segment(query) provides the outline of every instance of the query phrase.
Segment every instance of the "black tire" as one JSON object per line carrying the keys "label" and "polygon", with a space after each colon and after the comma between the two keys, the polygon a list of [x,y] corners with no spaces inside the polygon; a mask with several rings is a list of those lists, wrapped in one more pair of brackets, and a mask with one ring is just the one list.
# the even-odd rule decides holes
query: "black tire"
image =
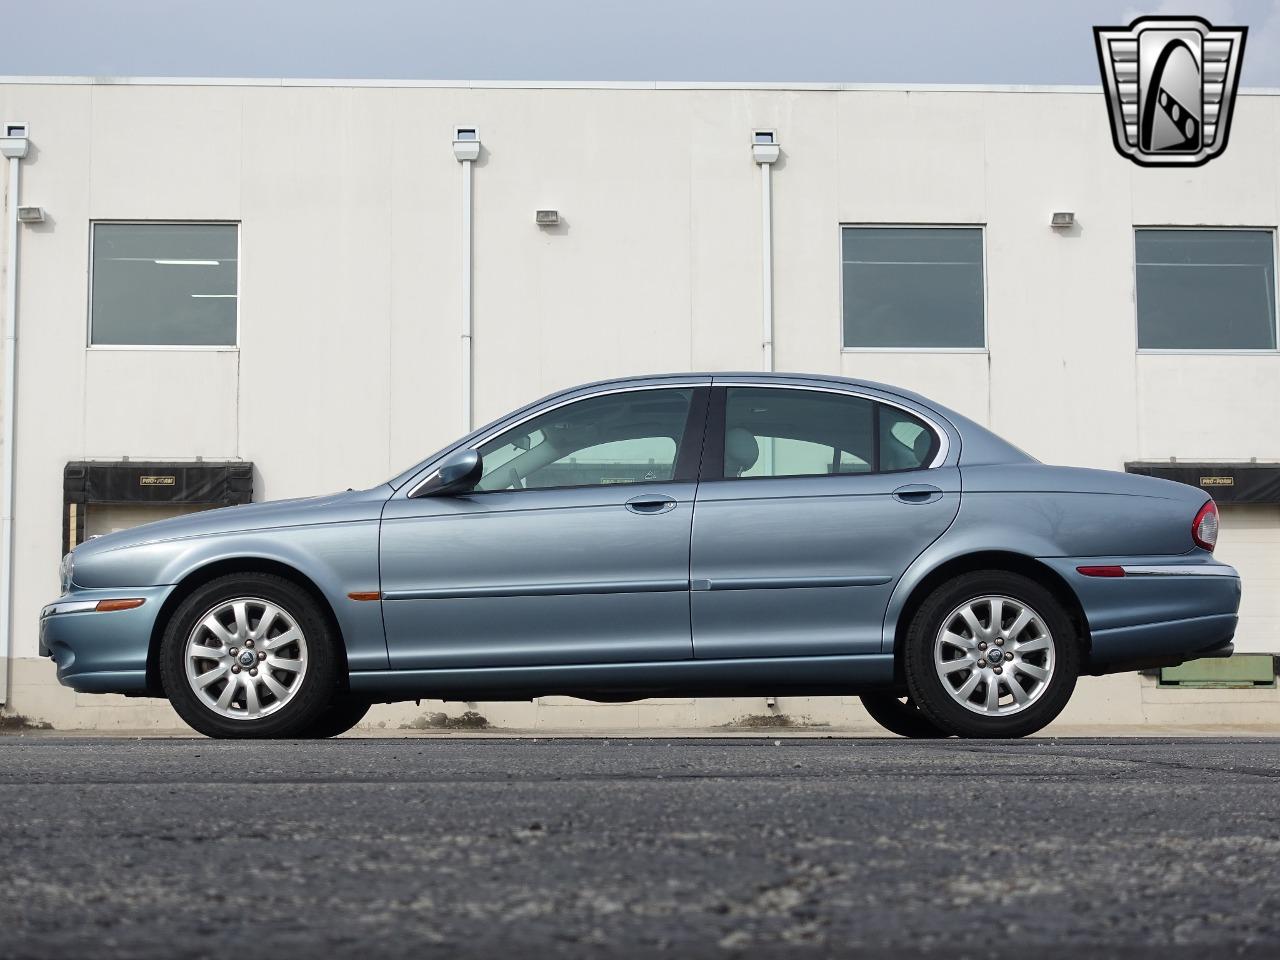
{"label": "black tire", "polygon": [[[1027,577],[1004,571],[979,571],[962,575],[938,587],[924,602],[911,620],[905,641],[904,664],[910,696],[925,716],[943,730],[966,738],[1019,738],[1036,732],[1051,722],[1064,709],[1072,694],[1080,668],[1080,638],[1063,606],[1045,586]],[[1032,609],[1048,630],[1054,666],[1042,688],[1025,707],[1007,715],[983,714],[962,704],[950,691],[934,663],[935,644],[945,623],[961,606],[984,597],[1000,597]],[[1002,683],[989,673],[975,690],[986,691],[985,683],[994,680],[999,693]],[[961,687],[969,675],[961,672],[956,684]]]}
{"label": "black tire", "polygon": [[340,695],[334,699],[326,709],[312,724],[298,735],[305,739],[323,739],[335,737],[350,730],[368,713],[372,705],[369,701],[357,699],[347,695]]}
{"label": "black tire", "polygon": [[869,715],[886,730],[899,736],[912,739],[934,739],[950,737],[950,733],[940,728],[921,712],[913,700],[908,696],[904,698],[889,694],[863,694],[860,698],[863,705]]}
{"label": "black tire", "polygon": [[[224,576],[196,589],[175,611],[164,629],[159,660],[165,693],[178,715],[196,731],[210,737],[236,739],[299,737],[318,722],[337,694],[339,640],[309,593],[289,580],[269,574],[249,573]],[[272,711],[255,719],[226,717],[196,694],[186,672],[186,649],[189,638],[206,616],[224,604],[242,598],[251,598],[275,605],[296,624],[306,642],[305,670],[293,681],[299,686]],[[289,680],[289,675],[272,673],[275,680]],[[211,689],[225,689],[219,679]]]}

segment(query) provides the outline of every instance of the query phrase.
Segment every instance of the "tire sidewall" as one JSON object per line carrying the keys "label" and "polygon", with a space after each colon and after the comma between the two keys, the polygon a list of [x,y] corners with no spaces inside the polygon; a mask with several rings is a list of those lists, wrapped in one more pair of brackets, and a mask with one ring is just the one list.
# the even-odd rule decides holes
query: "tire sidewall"
{"label": "tire sidewall", "polygon": [[327,739],[341,735],[356,726],[367,714],[373,705],[371,701],[346,695],[340,695],[335,697],[318,718],[296,735],[302,739]]}
{"label": "tire sidewall", "polygon": [[[917,610],[908,629],[904,654],[904,667],[911,696],[924,714],[941,728],[964,738],[1018,738],[1037,732],[1053,720],[1069,702],[1079,673],[1080,657],[1079,637],[1062,605],[1046,587],[1023,575],[1000,571],[981,571],[963,575],[938,587]],[[950,695],[934,666],[934,644],[944,618],[965,602],[989,595],[1005,596],[1030,606],[1045,621],[1054,641],[1054,671],[1046,691],[1028,708],[1006,717],[989,717],[969,711]]]}
{"label": "tire sidewall", "polygon": [[941,739],[951,736],[950,732],[936,725],[909,699],[903,704],[894,693],[882,694],[862,694],[860,699],[869,716],[888,732],[909,739]]}
{"label": "tire sidewall", "polygon": [[[197,732],[216,738],[285,738],[299,736],[322,715],[334,698],[337,682],[336,636],[309,593],[287,579],[267,574],[237,574],[221,577],[197,588],[177,607],[165,627],[159,657],[163,686],[169,701],[181,718]],[[201,617],[221,602],[239,597],[257,597],[279,605],[296,621],[306,639],[308,660],[301,687],[280,710],[256,720],[232,720],[210,711],[191,688],[186,675],[185,654],[187,640]]]}

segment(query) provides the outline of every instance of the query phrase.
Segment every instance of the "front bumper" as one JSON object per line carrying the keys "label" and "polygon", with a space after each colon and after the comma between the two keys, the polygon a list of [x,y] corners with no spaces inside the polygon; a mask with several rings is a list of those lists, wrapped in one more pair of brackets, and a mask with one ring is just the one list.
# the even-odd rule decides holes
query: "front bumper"
{"label": "front bumper", "polygon": [[[1042,562],[1056,570],[1074,591],[1084,611],[1092,641],[1087,671],[1097,674],[1159,666],[1169,666],[1202,656],[1220,655],[1235,636],[1242,586],[1237,570],[1199,552],[1181,557],[1043,558]],[[1079,567],[1121,567],[1124,576],[1085,576],[1078,571]]]}
{"label": "front bumper", "polygon": [[[81,692],[144,693],[147,689],[147,662],[153,628],[160,609],[173,587],[167,586],[94,589],[73,589],[42,610],[39,631],[39,653],[55,660],[59,683]],[[138,598],[144,603],[131,609],[99,612],[96,608],[99,601]]]}

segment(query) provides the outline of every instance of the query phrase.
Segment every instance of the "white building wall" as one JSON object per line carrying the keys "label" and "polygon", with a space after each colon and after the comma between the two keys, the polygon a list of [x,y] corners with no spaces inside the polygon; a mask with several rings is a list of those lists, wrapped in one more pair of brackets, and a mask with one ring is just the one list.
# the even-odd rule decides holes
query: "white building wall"
{"label": "white building wall", "polygon": [[[474,169],[475,411],[477,423],[573,382],[662,370],[759,368],[761,355],[759,170],[751,160],[750,131],[775,128],[784,153],[774,168],[775,367],[865,377],[914,388],[977,419],[1044,460],[1113,469],[1132,459],[1280,459],[1280,355],[1138,355],[1134,330],[1134,225],[1276,226],[1280,173],[1280,96],[1242,93],[1227,154],[1198,170],[1141,170],[1114,155],[1101,94],[1074,90],[960,90],[394,86],[340,84],[31,82],[0,82],[0,118],[29,121],[34,150],[23,166],[23,202],[45,206],[48,222],[22,229],[14,653],[9,702],[14,709],[84,718],[106,700],[51,692],[52,667],[36,659],[38,609],[56,594],[64,463],[79,459],[247,459],[257,464],[256,499],[298,496],[379,482],[460,433],[460,172],[449,146],[456,125],[477,126],[485,148]],[[237,349],[86,349],[90,222],[106,219],[222,220],[241,223],[240,336]],[[841,350],[840,223],[966,224],[984,227],[988,351],[885,352]],[[1224,519],[1223,559],[1237,548],[1266,569],[1280,518],[1263,510]],[[1256,593],[1248,582],[1243,647],[1280,653],[1280,608],[1263,572]],[[543,231],[532,222],[535,208],[558,208],[563,225]],[[1051,231],[1051,211],[1074,210],[1077,228]],[[1138,679],[1129,677],[1124,709],[1140,717]],[[146,723],[169,715],[134,707],[129,716]]]}

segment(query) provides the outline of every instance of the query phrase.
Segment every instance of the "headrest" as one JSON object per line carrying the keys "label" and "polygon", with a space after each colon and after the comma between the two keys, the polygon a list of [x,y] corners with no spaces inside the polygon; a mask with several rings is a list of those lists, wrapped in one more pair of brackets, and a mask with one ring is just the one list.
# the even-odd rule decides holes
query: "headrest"
{"label": "headrest", "polygon": [[925,466],[924,460],[928,453],[933,441],[933,436],[931,431],[927,429],[922,429],[913,444],[913,452],[916,458],[918,465]]}
{"label": "headrest", "polygon": [[725,452],[725,468],[727,476],[737,476],[754,466],[759,456],[759,445],[754,435],[744,428],[736,427],[726,431]]}

